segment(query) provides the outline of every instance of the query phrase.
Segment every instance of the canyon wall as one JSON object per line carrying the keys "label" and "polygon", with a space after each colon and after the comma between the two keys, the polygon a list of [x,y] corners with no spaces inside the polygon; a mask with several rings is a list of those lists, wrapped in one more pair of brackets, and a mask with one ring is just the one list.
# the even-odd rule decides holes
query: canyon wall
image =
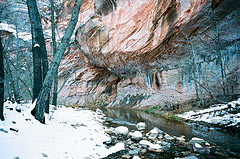
{"label": "canyon wall", "polygon": [[[170,107],[174,104],[179,104],[197,99],[199,100],[208,98],[215,99],[223,95],[228,96],[240,94],[240,11],[240,0],[140,0],[83,0],[78,26],[70,46],[61,64],[59,76],[61,89],[59,95],[59,102],[64,104],[71,105],[75,104],[82,105],[93,104],[99,103],[108,107],[125,106],[139,108],[155,105],[163,105]],[[66,8],[72,5],[70,2],[66,1]],[[64,16],[65,20],[69,16]]]}

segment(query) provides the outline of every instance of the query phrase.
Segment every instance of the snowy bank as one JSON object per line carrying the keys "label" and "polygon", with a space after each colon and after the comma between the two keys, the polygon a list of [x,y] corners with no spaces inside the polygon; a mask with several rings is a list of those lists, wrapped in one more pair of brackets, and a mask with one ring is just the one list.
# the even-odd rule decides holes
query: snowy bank
{"label": "snowy bank", "polygon": [[19,157],[19,159],[33,159],[47,158],[51,159],[74,158],[78,159],[81,158],[99,158],[108,156],[110,154],[125,149],[120,144],[107,149],[103,143],[105,141],[109,140],[110,137],[103,132],[105,128],[102,124],[103,120],[103,114],[98,112],[98,113],[80,108],[73,108],[61,106],[57,107],[57,111],[52,109],[46,120],[46,124],[42,124],[36,120],[34,118],[30,113],[33,108],[33,104],[21,104],[23,105],[12,104],[9,102],[5,102],[5,108],[4,112],[5,116],[5,121],[0,121],[0,158],[7,159],[11,159]]}
{"label": "snowy bank", "polygon": [[209,108],[201,110],[191,111],[181,114],[177,115],[182,118],[194,121],[203,122],[209,123],[210,124],[219,126],[227,128],[228,127],[232,127],[239,128],[240,126],[240,97],[238,100],[230,102],[227,104],[222,104],[214,105]]}

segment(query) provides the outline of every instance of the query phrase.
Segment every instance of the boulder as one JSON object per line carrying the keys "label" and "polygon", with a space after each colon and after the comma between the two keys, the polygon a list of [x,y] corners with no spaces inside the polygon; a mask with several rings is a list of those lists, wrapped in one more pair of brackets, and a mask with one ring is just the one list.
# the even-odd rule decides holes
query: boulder
{"label": "boulder", "polygon": [[139,151],[136,149],[132,149],[134,150],[130,150],[129,153],[131,155],[137,155]]}
{"label": "boulder", "polygon": [[17,105],[15,108],[15,109],[17,112],[21,113],[22,110],[20,105]]}
{"label": "boulder", "polygon": [[197,143],[195,143],[194,142],[193,147],[194,152],[197,152],[203,154],[209,154],[210,152],[210,147],[204,147],[201,145]]}
{"label": "boulder", "polygon": [[139,122],[136,126],[138,130],[144,130],[146,128],[146,124],[143,122]]}
{"label": "boulder", "polygon": [[130,135],[132,139],[138,140],[142,139],[143,136],[141,132],[139,131],[134,131],[132,134],[132,132],[128,134]]}
{"label": "boulder", "polygon": [[129,132],[127,127],[123,126],[120,126],[114,129],[114,133],[118,135],[127,135],[128,133]]}
{"label": "boulder", "polygon": [[168,134],[167,133],[164,137],[166,140],[171,141],[175,140],[173,137]]}
{"label": "boulder", "polygon": [[181,137],[176,137],[176,140],[181,144],[185,144],[185,136],[179,136]]}
{"label": "boulder", "polygon": [[203,139],[195,137],[193,137],[189,142],[189,144],[193,144],[192,145],[196,143],[201,144],[203,144],[208,143]]}
{"label": "boulder", "polygon": [[150,146],[152,143],[146,140],[141,140],[139,143],[139,144],[144,145]]}
{"label": "boulder", "polygon": [[163,147],[161,145],[157,144],[151,144],[149,148],[150,151],[157,152],[163,152]]}
{"label": "boulder", "polygon": [[163,150],[167,151],[170,150],[171,146],[171,143],[163,141],[161,141],[161,144],[163,148]]}
{"label": "boulder", "polygon": [[157,138],[160,134],[163,134],[163,131],[162,131],[156,127],[154,128],[147,134],[148,138],[153,140]]}

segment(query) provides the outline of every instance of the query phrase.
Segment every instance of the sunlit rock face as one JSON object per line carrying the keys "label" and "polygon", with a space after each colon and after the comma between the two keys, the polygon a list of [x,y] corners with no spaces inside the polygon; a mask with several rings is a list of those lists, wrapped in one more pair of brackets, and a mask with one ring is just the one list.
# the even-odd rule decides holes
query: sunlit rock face
{"label": "sunlit rock face", "polygon": [[[224,89],[226,94],[240,94],[240,88],[239,84],[240,80],[239,66],[240,56],[240,46],[239,42],[240,36],[240,0],[143,0],[139,1],[135,0],[84,0],[82,6],[77,29],[75,35],[75,50],[66,55],[62,63],[60,70],[64,72],[74,69],[76,70],[75,75],[71,75],[60,94],[60,101],[69,104],[83,104],[87,101],[101,99],[105,96],[109,97],[107,102],[108,106],[124,106],[139,107],[155,105],[165,105],[170,106],[173,104],[182,103],[197,98],[223,95]],[[75,60],[67,65],[63,62],[72,61],[71,56],[73,56]],[[61,81],[67,78],[68,74],[60,77]],[[80,67],[74,66],[79,62],[83,65]]]}

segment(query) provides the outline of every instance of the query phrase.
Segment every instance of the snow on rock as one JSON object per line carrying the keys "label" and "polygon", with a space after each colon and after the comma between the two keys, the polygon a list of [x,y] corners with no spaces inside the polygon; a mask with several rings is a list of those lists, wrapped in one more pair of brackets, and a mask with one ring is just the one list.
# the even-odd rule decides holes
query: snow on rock
{"label": "snow on rock", "polygon": [[174,138],[168,134],[167,133],[164,137],[165,139],[170,141],[174,140]]}
{"label": "snow on rock", "polygon": [[141,159],[139,156],[135,156],[131,159]]}
{"label": "snow on rock", "polygon": [[[103,118],[102,114],[80,108],[73,108],[61,106],[58,106],[56,110],[51,109],[49,116],[46,120],[46,124],[42,124],[36,120],[30,113],[34,106],[33,104],[12,104],[9,102],[5,102],[5,107],[4,111],[5,121],[0,121],[0,158],[7,159],[11,159],[19,157],[21,159],[37,159],[46,158],[47,155],[49,159],[57,158],[55,159],[72,158],[100,158],[108,156],[110,154],[124,149],[124,143],[119,143],[109,149],[108,150],[102,142],[107,141],[111,138],[104,133]],[[15,108],[21,109],[21,112],[17,112]]]}
{"label": "snow on rock", "polygon": [[152,143],[146,140],[142,140],[138,143],[142,145],[146,145],[150,146]]}
{"label": "snow on rock", "polygon": [[146,126],[147,125],[143,122],[139,122],[136,126],[138,130],[144,130]]}
{"label": "snow on rock", "polygon": [[158,152],[162,152],[163,151],[163,147],[159,144],[154,144],[146,140],[142,140],[139,142],[140,143],[138,144],[145,145],[149,146],[149,150],[151,151]]}
{"label": "snow on rock", "polygon": [[227,127],[231,126],[232,127],[238,127],[240,122],[240,97],[238,100],[230,102],[227,104],[220,104],[214,105],[209,108],[201,110],[193,111],[186,112],[182,114],[177,115],[182,118],[187,119],[194,121],[202,121],[211,124]]}
{"label": "snow on rock", "polygon": [[137,139],[138,140],[142,138],[143,136],[143,134],[139,131],[135,131],[128,134],[130,135],[132,139]]}
{"label": "snow on rock", "polygon": [[163,134],[163,132],[159,129],[156,127],[152,129],[147,135],[149,139],[154,139],[158,137],[160,135],[158,134]]}
{"label": "snow on rock", "polygon": [[163,147],[161,145],[157,144],[151,144],[149,148],[150,151],[158,152],[162,152],[163,151]]}
{"label": "snow on rock", "polygon": [[122,135],[127,135],[128,133],[129,132],[127,127],[123,126],[120,126],[114,129],[115,134]]}
{"label": "snow on rock", "polygon": [[197,148],[203,148],[200,144],[196,143],[193,145]]}
{"label": "snow on rock", "polygon": [[203,139],[195,137],[194,137],[188,142],[191,144],[199,143],[198,144],[206,143],[207,142]]}
{"label": "snow on rock", "polygon": [[176,140],[178,140],[178,142],[184,144],[185,142],[185,136],[179,136],[181,137],[176,137]]}

